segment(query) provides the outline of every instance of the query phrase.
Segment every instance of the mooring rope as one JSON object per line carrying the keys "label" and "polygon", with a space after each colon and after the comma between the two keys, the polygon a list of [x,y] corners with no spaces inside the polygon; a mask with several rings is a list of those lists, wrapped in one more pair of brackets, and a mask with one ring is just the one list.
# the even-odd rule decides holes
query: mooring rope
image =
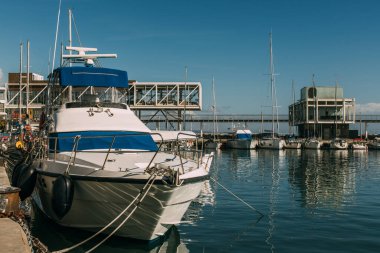
{"label": "mooring rope", "polygon": [[[60,250],[51,252],[54,253],[63,253],[68,252],[80,246],[94,238],[98,235],[103,232],[120,218],[136,201],[140,196],[144,193],[143,197],[141,199],[130,214],[128,216],[122,223],[123,225],[126,221],[133,213],[138,206],[139,203],[143,200],[153,184],[156,177],[156,174],[151,174],[147,182],[138,194],[126,208],[116,217],[108,224],[96,233],[81,242],[78,243],[70,247]],[[108,236],[106,239],[102,241],[102,242],[91,249],[87,252],[90,252],[104,242],[105,240],[109,238]],[[121,226],[119,225],[112,233],[111,235],[117,231]],[[147,185],[148,187],[147,191],[145,191]]]}
{"label": "mooring rope", "polygon": [[150,189],[153,185],[154,184],[154,180],[156,176],[155,175],[151,183],[148,188],[145,192],[142,198],[136,203],[134,208],[126,218],[120,223],[118,227],[117,227],[105,238],[100,242],[93,247],[87,251],[86,252],[86,253],[90,253],[102,244],[107,240],[115,233],[120,229],[136,210],[137,209],[139,205],[146,196]]}
{"label": "mooring rope", "polygon": [[253,210],[262,216],[264,216],[264,214],[259,211],[251,205],[239,197],[231,191],[224,186],[218,182],[217,181],[217,180],[212,177],[209,178],[211,179],[220,186],[226,191],[236,198],[247,206],[251,209]]}

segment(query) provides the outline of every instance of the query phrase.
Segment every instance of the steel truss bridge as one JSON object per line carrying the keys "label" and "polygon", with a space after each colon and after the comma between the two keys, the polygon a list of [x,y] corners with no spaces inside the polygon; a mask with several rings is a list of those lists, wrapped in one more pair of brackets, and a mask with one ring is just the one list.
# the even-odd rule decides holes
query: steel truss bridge
{"label": "steel truss bridge", "polygon": [[[262,122],[266,123],[268,122],[272,122],[272,115],[266,114],[218,114],[215,120],[219,123],[239,123]],[[163,114],[156,113],[154,114],[145,114],[139,115],[141,120],[146,123],[151,122],[159,123],[160,122],[173,122],[183,121],[183,117],[181,118],[176,115],[173,115],[169,113]],[[211,114],[194,114],[193,111],[190,115],[190,112],[186,117],[186,122],[212,123],[215,117]],[[380,115],[356,115],[356,123],[362,122],[363,124],[374,123],[380,123]],[[278,116],[278,122],[288,123],[289,119],[288,115],[282,114]],[[323,121],[319,121],[318,123],[323,123]]]}

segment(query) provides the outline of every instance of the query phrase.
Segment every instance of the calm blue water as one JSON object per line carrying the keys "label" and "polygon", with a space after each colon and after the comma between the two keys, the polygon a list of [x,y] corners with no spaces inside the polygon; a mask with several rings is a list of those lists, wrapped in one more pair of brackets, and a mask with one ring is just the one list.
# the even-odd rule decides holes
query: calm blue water
{"label": "calm blue water", "polygon": [[[178,247],[178,252],[379,252],[380,246],[380,152],[372,151],[295,151],[291,150],[281,151],[260,150],[246,151],[219,151],[216,155],[211,180],[206,184],[203,193],[193,204],[184,218],[184,223],[170,231],[167,239],[149,245],[121,238],[114,238],[93,252],[176,252]],[[32,233],[38,236],[52,251],[67,247],[86,238],[90,233],[60,227],[51,223],[35,210],[32,221]],[[221,186],[215,183],[213,179],[261,212],[264,216],[248,207],[229,193]],[[73,252],[83,252],[95,244],[91,243]]]}

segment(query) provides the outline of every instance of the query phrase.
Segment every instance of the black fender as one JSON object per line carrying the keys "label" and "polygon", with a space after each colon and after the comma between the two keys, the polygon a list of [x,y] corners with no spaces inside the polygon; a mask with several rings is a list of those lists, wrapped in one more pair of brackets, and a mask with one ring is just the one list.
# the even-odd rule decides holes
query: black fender
{"label": "black fender", "polygon": [[14,167],[12,173],[11,181],[11,185],[15,187],[18,187],[18,183],[21,173],[25,168],[30,166],[30,164],[26,163],[23,161],[19,161]]}
{"label": "black fender", "polygon": [[27,165],[21,167],[19,176],[18,178],[16,187],[19,187],[21,190],[19,194],[21,201],[25,200],[28,197],[33,193],[36,184],[37,176],[37,172],[35,166],[32,164],[25,164]]}
{"label": "black fender", "polygon": [[61,175],[57,177],[57,179],[53,182],[52,201],[52,206],[55,213],[57,217],[61,219],[62,218],[66,215],[71,208],[74,194],[74,185],[72,179],[67,175]]}

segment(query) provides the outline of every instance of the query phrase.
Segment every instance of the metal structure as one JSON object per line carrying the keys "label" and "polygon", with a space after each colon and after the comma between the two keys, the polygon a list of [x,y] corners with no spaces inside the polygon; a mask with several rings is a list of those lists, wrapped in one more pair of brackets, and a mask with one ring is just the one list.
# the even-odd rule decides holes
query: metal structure
{"label": "metal structure", "polygon": [[[121,102],[126,103],[142,118],[142,111],[150,111],[150,115],[158,115],[165,118],[175,119],[177,123],[177,129],[183,128],[184,124],[184,114],[188,111],[198,111],[202,110],[202,86],[200,82],[142,82],[130,81],[128,89],[110,88],[105,89],[97,87],[69,87],[60,94],[57,94],[52,100],[60,99],[64,93],[70,92],[72,96],[63,96],[68,97],[74,102],[86,94],[97,94],[102,97],[111,99],[115,98]],[[24,118],[27,113],[32,123],[38,121],[45,103],[46,97],[47,80],[43,80],[43,77],[34,73],[29,73],[29,76],[25,73],[9,73],[7,87],[4,92],[7,91],[7,102],[4,102],[7,113],[14,119],[19,118],[19,110]],[[170,122],[172,128],[176,128],[171,121]],[[30,80],[28,86],[26,79]],[[20,102],[20,91],[22,101]]]}
{"label": "metal structure", "polygon": [[[258,123],[262,122],[267,123],[272,123],[272,114],[218,114],[217,123],[234,123],[232,122],[241,123]],[[193,114],[188,116],[188,122],[196,122],[213,123],[213,114]],[[380,123],[380,115],[356,115],[355,123],[358,123],[360,121],[363,123]],[[161,123],[166,121],[166,119],[158,116],[154,116],[150,114],[151,115],[144,115],[140,118],[145,122],[161,122]],[[278,121],[282,123],[288,123],[290,119],[289,120],[289,115],[285,114],[279,114],[278,117],[279,117]],[[175,122],[177,117],[170,117],[167,119],[171,122]]]}
{"label": "metal structure", "polygon": [[0,119],[4,120],[7,114],[5,110],[7,98],[7,89],[4,87],[0,87]]}
{"label": "metal structure", "polygon": [[128,91],[128,102],[131,109],[138,110],[187,110],[198,111],[202,109],[202,88],[200,82],[135,82],[130,83],[130,87]]}

